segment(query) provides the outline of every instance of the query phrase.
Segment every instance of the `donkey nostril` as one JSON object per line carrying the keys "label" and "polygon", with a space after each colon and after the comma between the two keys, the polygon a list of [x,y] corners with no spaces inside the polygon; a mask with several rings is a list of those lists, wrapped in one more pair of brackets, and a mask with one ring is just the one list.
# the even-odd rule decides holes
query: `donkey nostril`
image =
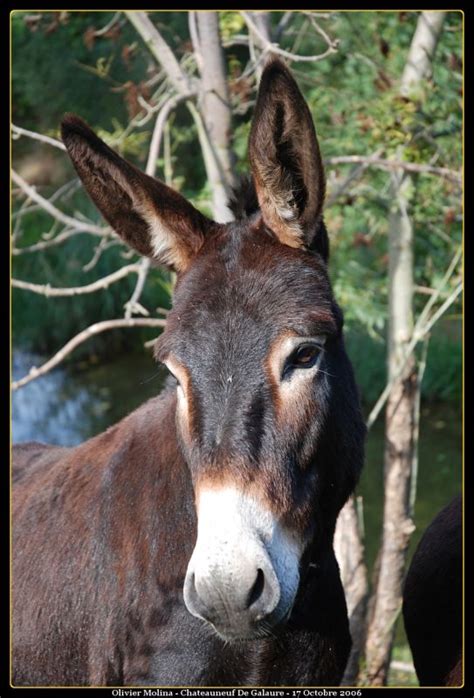
{"label": "donkey nostril", "polygon": [[257,575],[254,583],[249,593],[247,601],[247,608],[249,608],[259,600],[264,590],[265,582],[265,577],[263,572],[259,567],[257,570]]}

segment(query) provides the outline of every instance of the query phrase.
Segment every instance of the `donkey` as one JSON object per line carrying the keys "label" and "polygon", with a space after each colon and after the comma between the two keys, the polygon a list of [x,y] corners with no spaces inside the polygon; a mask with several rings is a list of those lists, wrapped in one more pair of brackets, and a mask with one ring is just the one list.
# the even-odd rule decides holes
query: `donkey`
{"label": "donkey", "polygon": [[328,237],[322,218],[325,181],[319,148],[309,109],[285,64],[269,61],[262,75],[249,142],[252,183],[245,202],[235,203],[238,219],[225,225],[210,221],[180,195],[118,156],[77,116],[67,115],[62,124],[62,139],[87,192],[110,224],[134,250],[178,272],[173,304],[154,356],[171,371],[164,391],[105,432],[72,449],[28,443],[15,449],[13,668],[15,685],[79,685],[236,686],[337,685],[341,679],[351,645],[345,600],[332,543],[337,515],[355,486],[362,466],[365,429],[352,369],[344,348],[342,313],[334,300],[328,275]]}
{"label": "donkey", "polygon": [[403,595],[403,615],[406,632],[420,686],[462,686],[462,675],[462,500],[459,494],[451,503],[438,513],[424,533],[416,550],[406,577]]}

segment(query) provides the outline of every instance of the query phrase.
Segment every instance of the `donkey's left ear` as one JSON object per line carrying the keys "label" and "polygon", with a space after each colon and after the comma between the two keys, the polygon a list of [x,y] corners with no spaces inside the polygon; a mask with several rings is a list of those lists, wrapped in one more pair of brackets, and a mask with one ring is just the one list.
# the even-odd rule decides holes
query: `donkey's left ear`
{"label": "donkey's left ear", "polygon": [[282,243],[295,248],[319,248],[314,239],[319,227],[325,191],[325,178],[318,144],[310,111],[295,81],[286,67],[280,60],[273,59],[265,68],[261,80],[250,136],[249,155],[260,207],[264,221]]}
{"label": "donkey's left ear", "polygon": [[108,222],[127,243],[141,254],[149,257],[158,263],[167,265],[178,272],[185,271],[193,257],[200,249],[206,236],[216,225],[197,210],[182,196],[158,180],[146,175],[111,149],[77,116],[70,114],[64,118],[61,127],[62,138],[71,159],[89,195]]}

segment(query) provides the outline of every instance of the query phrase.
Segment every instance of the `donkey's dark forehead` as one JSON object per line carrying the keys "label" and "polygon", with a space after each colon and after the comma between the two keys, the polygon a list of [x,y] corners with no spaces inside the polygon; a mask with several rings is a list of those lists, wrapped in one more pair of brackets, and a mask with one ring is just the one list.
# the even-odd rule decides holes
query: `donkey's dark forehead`
{"label": "donkey's dark forehead", "polygon": [[337,326],[331,289],[325,264],[319,256],[305,251],[288,247],[275,240],[261,225],[250,226],[243,223],[233,223],[222,227],[218,234],[207,241],[189,269],[177,285],[174,298],[173,310],[169,318],[168,333],[191,334],[196,337],[201,328],[222,334],[231,322],[243,332],[248,331],[251,325],[258,324],[261,332],[274,333],[288,328],[304,334],[335,330]]}
{"label": "donkey's dark forehead", "polygon": [[294,301],[314,303],[315,297],[308,299],[307,294],[317,294],[319,300],[330,299],[331,292],[325,265],[320,258],[305,251],[288,247],[275,240],[263,225],[250,226],[243,223],[234,223],[223,226],[217,234],[207,241],[175,292],[175,305],[181,307],[191,299],[198,299],[204,303],[206,294],[213,304],[218,297],[231,302],[236,299],[251,301],[255,305],[265,306],[271,294],[285,302]]}

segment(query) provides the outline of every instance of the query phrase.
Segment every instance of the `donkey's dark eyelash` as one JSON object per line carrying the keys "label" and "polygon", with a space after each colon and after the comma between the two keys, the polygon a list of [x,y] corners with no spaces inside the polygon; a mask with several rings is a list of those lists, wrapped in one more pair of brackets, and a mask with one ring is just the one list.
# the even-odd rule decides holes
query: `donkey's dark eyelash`
{"label": "donkey's dark eyelash", "polygon": [[163,362],[163,367],[164,367],[167,373],[167,375],[168,379],[170,377],[174,380],[179,384],[179,380],[173,371],[164,363]]}
{"label": "donkey's dark eyelash", "polygon": [[142,385],[147,383],[157,378],[157,377],[162,375],[162,367],[160,364],[158,371],[157,371],[149,377],[145,379],[141,380],[139,384]]}

